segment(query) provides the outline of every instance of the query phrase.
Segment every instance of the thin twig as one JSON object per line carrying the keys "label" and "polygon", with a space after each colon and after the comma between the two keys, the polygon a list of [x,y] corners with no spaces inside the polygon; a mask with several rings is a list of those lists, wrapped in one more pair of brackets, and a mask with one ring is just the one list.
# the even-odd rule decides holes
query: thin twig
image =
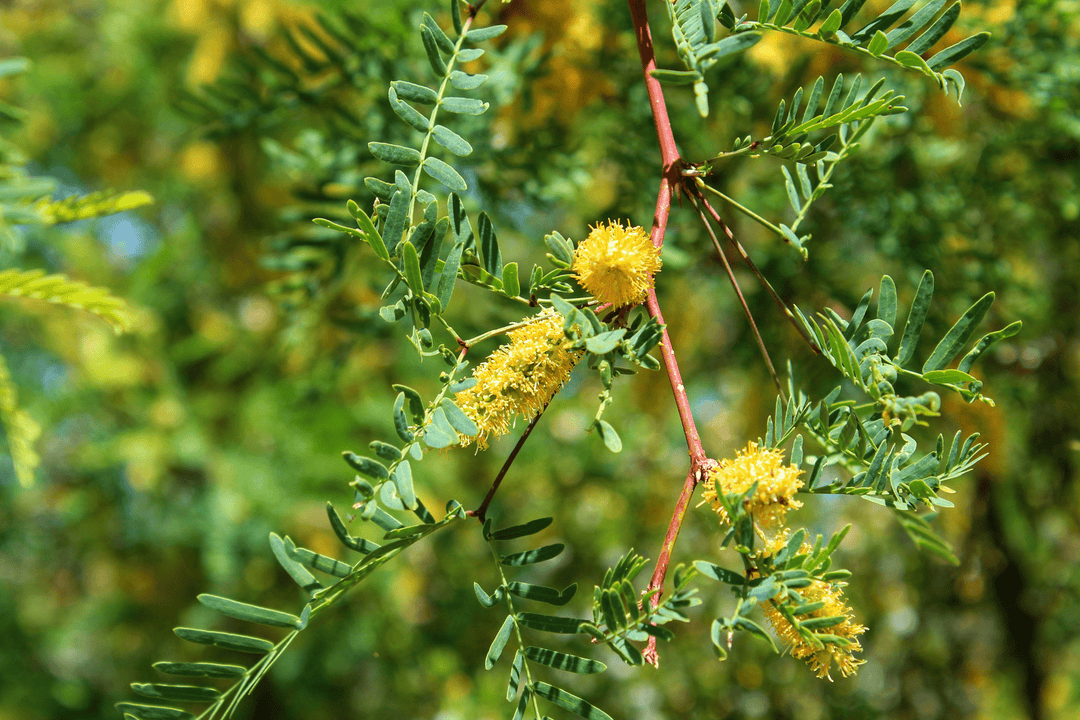
{"label": "thin twig", "polygon": [[487,510],[499,487],[522,447],[537,424],[545,409],[544,408],[532,419],[524,432],[510,453],[481,504],[476,510],[467,514],[477,517],[481,523],[485,522]]}
{"label": "thin twig", "polygon": [[735,237],[729,227],[699,190],[696,195],[715,222],[719,225],[742,259],[747,266],[767,291],[773,300],[804,339],[817,354],[821,354],[821,350],[815,341],[798,322],[794,314],[783,299],[779,295],[749,256],[746,250]]}
{"label": "thin twig", "polygon": [[690,199],[698,213],[717,251],[729,279],[736,293],[769,371],[781,397],[786,399],[783,387],[758,328],[731,267],[715,234],[704,213],[694,197],[690,195]]}

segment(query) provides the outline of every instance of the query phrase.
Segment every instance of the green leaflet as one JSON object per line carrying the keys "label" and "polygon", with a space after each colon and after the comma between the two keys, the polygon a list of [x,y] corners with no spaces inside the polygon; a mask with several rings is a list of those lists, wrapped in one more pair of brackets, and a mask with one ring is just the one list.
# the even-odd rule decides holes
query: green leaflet
{"label": "green leaflet", "polygon": [[500,564],[508,566],[520,566],[539,563],[552,559],[558,556],[566,547],[562,544],[553,544],[522,552],[507,555],[500,557]]}
{"label": "green leaflet", "polygon": [[909,311],[896,359],[897,364],[902,367],[906,367],[911,360],[927,315],[934,289],[934,277],[931,271],[926,270],[923,275]]}
{"label": "green leaflet", "polygon": [[943,369],[960,351],[974,333],[976,328],[988,311],[996,295],[991,291],[974,303],[953,326],[935,348],[921,370],[924,374],[929,371]]}
{"label": "green leaflet", "polygon": [[596,674],[606,670],[606,665],[601,662],[548,649],[531,646],[527,646],[522,650],[525,657],[542,665],[556,669],[578,674]]}
{"label": "green leaflet", "polygon": [[543,682],[537,682],[532,685],[534,693],[560,707],[588,720],[612,720],[611,716],[577,696]]}
{"label": "green leaflet", "polygon": [[134,692],[142,696],[165,701],[186,702],[211,702],[217,699],[221,693],[216,689],[204,686],[180,685],[153,683],[132,683],[131,687]]}
{"label": "green leaflet", "polygon": [[514,616],[508,615],[505,619],[501,627],[492,642],[485,658],[485,669],[491,670],[500,657],[502,652],[510,637],[511,632],[514,627]]}
{"label": "green leaflet", "polygon": [[140,720],[193,720],[195,716],[188,712],[173,708],[157,706],[152,706],[126,702],[116,704],[116,709],[124,713],[126,717],[134,717]]}
{"label": "green leaflet", "polygon": [[460,174],[449,165],[440,159],[432,157],[429,157],[424,160],[423,168],[424,172],[434,179],[438,181],[451,190],[458,192],[465,192],[468,188],[467,184]]}
{"label": "green leaflet", "polygon": [[517,615],[518,622],[525,627],[545,632],[560,634],[576,634],[582,621],[576,618],[570,618],[533,613],[524,612]]}
{"label": "green leaflet", "polygon": [[414,167],[419,164],[421,157],[420,152],[414,149],[392,144],[379,142],[368,142],[369,151],[378,159],[390,164],[408,167]]}
{"label": "green leaflet", "polygon": [[220,648],[244,653],[263,654],[272,651],[274,644],[264,639],[243,635],[183,627],[179,627],[172,630],[176,635],[186,641],[199,644],[210,645]]}
{"label": "green leaflet", "polygon": [[432,130],[432,136],[440,145],[456,155],[462,157],[467,156],[473,152],[473,147],[462,137],[448,128],[438,123]]}
{"label": "green leaflet", "polygon": [[246,668],[241,666],[211,663],[158,662],[153,664],[154,668],[163,673],[173,675],[195,677],[230,678],[241,677],[246,674]]}
{"label": "green leaflet", "polygon": [[291,614],[244,603],[218,596],[204,593],[197,596],[198,601],[205,606],[226,616],[250,622],[276,627],[291,629],[298,629],[301,625],[301,618]]}
{"label": "green leaflet", "polygon": [[564,606],[575,596],[577,587],[576,583],[569,586],[561,592],[554,588],[521,582],[510,582],[505,589],[510,593],[521,598],[545,603],[556,606]]}
{"label": "green leaflet", "polygon": [[545,529],[552,524],[553,518],[549,517],[545,517],[530,521],[524,524],[508,527],[494,531],[491,535],[491,539],[500,540],[509,540],[532,535],[537,533]]}

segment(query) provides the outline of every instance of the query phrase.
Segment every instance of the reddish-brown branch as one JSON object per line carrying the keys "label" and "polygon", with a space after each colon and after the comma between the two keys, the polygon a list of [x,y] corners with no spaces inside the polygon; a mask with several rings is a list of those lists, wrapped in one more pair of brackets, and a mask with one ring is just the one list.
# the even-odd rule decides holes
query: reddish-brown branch
{"label": "reddish-brown branch", "polygon": [[662,156],[662,164],[666,172],[680,157],[679,152],[674,139],[663,93],[659,81],[649,73],[656,68],[655,57],[650,28],[648,22],[645,0],[628,0],[647,89]]}
{"label": "reddish-brown branch", "polygon": [[[675,142],[660,83],[649,73],[657,67],[644,0],[628,0],[651,109],[661,151],[662,173],[650,238],[657,249],[663,245],[673,194],[681,189],[683,179],[678,171],[681,157]],[[690,468],[678,500],[649,586],[649,590],[663,587],[672,551],[693,492],[709,462],[702,447],[669,334],[665,326],[662,332],[661,347],[664,363],[683,427],[690,458]],[[649,294],[646,304],[651,315],[663,326],[664,320],[654,288]],[[646,659],[653,665],[658,664],[655,637],[651,637],[645,653]],[[660,596],[658,592],[652,599],[652,608],[658,607]]]}

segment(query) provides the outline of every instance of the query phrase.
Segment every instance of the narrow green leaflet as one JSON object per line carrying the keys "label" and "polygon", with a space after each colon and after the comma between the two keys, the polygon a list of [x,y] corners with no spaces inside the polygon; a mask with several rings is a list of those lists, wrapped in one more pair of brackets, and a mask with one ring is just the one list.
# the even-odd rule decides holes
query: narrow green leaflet
{"label": "narrow green leaflet", "polygon": [[319,589],[323,586],[305,567],[289,556],[286,550],[284,540],[275,533],[270,533],[270,543],[272,551],[279,563],[300,587],[309,592]]}
{"label": "narrow green leaflet", "polygon": [[456,243],[447,256],[443,269],[439,285],[438,295],[441,306],[444,310],[449,307],[457,279],[458,270],[462,253],[465,245]]}
{"label": "narrow green leaflet", "polygon": [[558,556],[565,548],[564,544],[558,543],[522,552],[507,555],[500,557],[500,564],[508,566],[519,566],[540,563]]}
{"label": "narrow green leaflet", "polygon": [[423,168],[424,172],[447,187],[449,189],[458,192],[465,192],[468,188],[467,184],[460,174],[449,165],[440,159],[432,157],[429,157],[424,160]]}
{"label": "narrow green leaflet", "polygon": [[124,713],[125,717],[134,717],[140,720],[192,720],[195,716],[188,712],[168,707],[145,705],[125,702],[116,704],[116,709]]}
{"label": "narrow green leaflet", "polygon": [[532,685],[534,693],[560,707],[588,720],[612,720],[611,716],[577,696],[543,682],[537,682]]}
{"label": "narrow green leaflet", "polygon": [[142,696],[165,701],[186,702],[212,702],[222,695],[218,690],[207,686],[178,685],[154,683],[132,683],[131,687],[134,692]]}
{"label": "narrow green leaflet", "polygon": [[509,540],[532,535],[537,533],[545,529],[552,524],[553,518],[549,517],[534,520],[526,523],[497,530],[490,537],[496,540]]}
{"label": "narrow green leaflet", "polygon": [[347,451],[342,453],[344,459],[349,465],[362,474],[377,481],[382,481],[389,478],[389,473],[386,467],[373,459],[357,455]]}
{"label": "narrow green leaflet", "polygon": [[485,112],[490,107],[488,103],[475,98],[471,98],[452,96],[448,96],[443,98],[438,107],[452,113],[458,114],[479,115]]}
{"label": "narrow green leaflet", "polygon": [[246,672],[246,668],[241,666],[212,663],[188,663],[158,662],[153,664],[154,668],[163,673],[173,675],[195,677],[228,678],[242,677]]}
{"label": "narrow green leaflet", "polygon": [[301,619],[294,615],[244,603],[218,596],[204,593],[197,596],[198,601],[205,606],[222,614],[232,618],[269,626],[291,629],[298,629],[301,625]]}
{"label": "narrow green leaflet", "polygon": [[507,29],[507,25],[493,25],[488,27],[470,30],[466,34],[466,39],[471,42],[477,43],[489,40],[499,36]]}
{"label": "narrow green leaflet", "polygon": [[451,400],[445,397],[440,406],[444,412],[449,423],[457,432],[469,436],[474,436],[478,434],[479,430],[472,419]]}
{"label": "narrow green leaflet", "polygon": [[935,348],[922,368],[923,373],[934,370],[944,369],[969,340],[988,311],[995,298],[995,293],[989,292],[973,304],[948,332]]}
{"label": "narrow green leaflet", "polygon": [[377,142],[369,142],[368,147],[374,157],[390,164],[408,167],[414,167],[420,163],[421,157],[420,152],[414,149],[392,144]]}
{"label": "narrow green leaflet", "polygon": [[900,510],[894,510],[900,524],[919,548],[937,556],[952,565],[959,566],[960,562],[946,542],[936,535],[932,530],[927,520],[913,513]]}
{"label": "narrow green leaflet", "polygon": [[929,309],[934,290],[934,276],[930,270],[925,270],[911,305],[896,358],[897,364],[902,367],[906,367],[913,357],[916,346]]}
{"label": "narrow green leaflet", "polygon": [[583,621],[576,618],[570,618],[534,613],[524,612],[517,615],[518,621],[522,626],[545,632],[560,634],[577,634],[579,627]]}
{"label": "narrow green leaflet", "polygon": [[271,651],[274,647],[273,643],[263,639],[244,635],[182,627],[178,627],[173,630],[178,637],[189,642],[213,646],[224,649],[240,652],[258,654],[264,654]]}
{"label": "narrow green leaflet", "polygon": [[514,626],[514,620],[513,616],[508,615],[505,619],[501,627],[492,642],[485,658],[485,669],[491,670],[499,658],[509,639]]}
{"label": "narrow green leaflet", "polygon": [[1022,328],[1022,321],[1015,321],[1004,328],[986,335],[978,341],[974,347],[959,363],[958,370],[962,372],[968,372],[979,357],[998,342],[1003,339],[1016,335]]}
{"label": "narrow green leaflet", "polygon": [[516,596],[526,599],[545,603],[556,606],[566,605],[576,594],[577,584],[574,583],[561,592],[554,588],[521,582],[511,582],[506,587],[507,591]]}
{"label": "narrow green leaflet", "polygon": [[525,657],[542,665],[577,674],[595,674],[605,671],[607,666],[601,662],[548,649],[531,646],[527,646],[522,650]]}
{"label": "narrow green leaflet", "polygon": [[419,259],[415,246],[411,242],[406,240],[401,244],[401,251],[407,285],[415,294],[421,294],[424,290]]}
{"label": "narrow green leaflet", "polygon": [[349,200],[347,204],[347,209],[353,217],[361,231],[364,233],[365,239],[377,256],[384,260],[389,260],[389,254],[381,236],[375,228],[369,216],[354,201]]}
{"label": "narrow green leaflet", "polygon": [[456,155],[462,157],[467,156],[473,152],[473,148],[469,142],[453,131],[441,124],[437,124],[432,131],[432,136],[440,145]]}
{"label": "narrow green leaflet", "polygon": [[414,488],[411,466],[408,460],[403,460],[395,469],[391,475],[391,479],[404,506],[410,510],[414,510],[418,508],[418,503]]}
{"label": "narrow green leaflet", "polygon": [[938,71],[955,63],[980,48],[988,42],[991,36],[989,32],[983,32],[967,38],[943,50],[927,60],[927,65],[933,70]]}

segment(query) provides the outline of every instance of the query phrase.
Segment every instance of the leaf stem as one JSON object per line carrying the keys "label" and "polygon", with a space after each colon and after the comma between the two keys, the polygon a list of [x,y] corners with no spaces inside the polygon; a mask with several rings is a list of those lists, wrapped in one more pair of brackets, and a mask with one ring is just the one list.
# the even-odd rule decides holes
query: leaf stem
{"label": "leaf stem", "polygon": [[697,196],[714,221],[720,226],[747,266],[767,291],[773,300],[804,339],[817,354],[821,354],[821,350],[815,341],[798,322],[794,314],[783,299],[778,294],[766,277],[762,274],[745,249],[735,237],[730,229],[719,214],[699,191],[701,186],[699,183]]}
{"label": "leaf stem", "polygon": [[691,201],[698,213],[714,245],[750,326],[773,381],[781,398],[785,398],[785,392],[756,323],[742,293],[730,264],[706,216],[694,197],[690,196]]}
{"label": "leaf stem", "polygon": [[735,208],[757,222],[773,232],[780,237],[786,240],[785,236],[778,226],[772,223],[732,198],[711,186],[703,183],[700,187],[713,193],[729,203]]}

